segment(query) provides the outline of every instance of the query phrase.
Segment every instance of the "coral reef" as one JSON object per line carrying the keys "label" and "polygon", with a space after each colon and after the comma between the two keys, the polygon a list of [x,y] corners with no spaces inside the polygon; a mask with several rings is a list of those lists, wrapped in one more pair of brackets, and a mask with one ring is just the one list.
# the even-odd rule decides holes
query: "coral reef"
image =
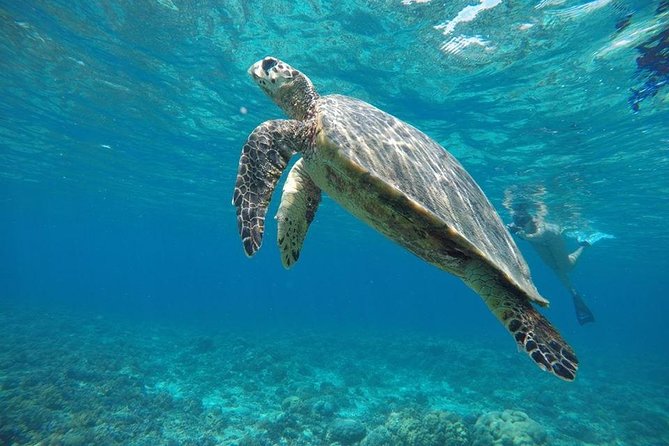
{"label": "coral reef", "polygon": [[433,411],[420,415],[410,411],[391,413],[385,425],[392,439],[392,444],[411,446],[437,446],[441,445],[458,446],[467,446],[469,441],[467,429],[458,415],[443,411]]}
{"label": "coral reef", "polygon": [[[535,377],[530,387],[523,374],[505,374],[502,381],[498,368],[485,369],[487,363],[498,364],[516,360],[506,349],[487,349],[470,340],[464,343],[421,335],[400,336],[300,334],[213,331],[190,327],[138,323],[80,315],[0,310],[0,445],[22,445],[191,446],[547,446],[550,434],[551,446],[626,444],[649,446],[669,443],[664,415],[668,410],[665,369],[646,364],[647,378],[632,379],[629,374],[614,374],[591,358],[598,379],[585,378],[555,390],[556,382]],[[498,408],[519,408],[524,411],[490,411]]]}
{"label": "coral reef", "polygon": [[548,437],[545,429],[523,412],[512,410],[505,410],[501,412],[495,411],[487,413],[479,417],[473,429],[472,442],[472,446],[544,446],[548,445]]}
{"label": "coral reef", "polygon": [[392,446],[395,444],[392,435],[388,429],[384,426],[379,426],[369,432],[365,438],[361,441],[361,446]]}
{"label": "coral reef", "polygon": [[328,430],[327,437],[328,441],[336,442],[344,446],[355,444],[363,439],[366,435],[366,427],[359,421],[351,419],[336,419],[330,426]]}

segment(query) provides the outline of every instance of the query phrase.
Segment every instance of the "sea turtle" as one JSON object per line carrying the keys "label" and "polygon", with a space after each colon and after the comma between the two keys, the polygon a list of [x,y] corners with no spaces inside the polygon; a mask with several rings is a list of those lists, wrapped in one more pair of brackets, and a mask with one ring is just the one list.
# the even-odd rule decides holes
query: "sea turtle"
{"label": "sea turtle", "polygon": [[261,246],[266,212],[273,191],[292,156],[298,152],[303,156],[294,163],[286,179],[278,212],[278,241],[284,266],[289,267],[297,260],[308,228],[314,217],[323,191],[354,215],[426,261],[457,276],[480,295],[489,308],[540,368],[568,381],[575,379],[578,362],[574,352],[557,331],[533,306],[532,301],[546,307],[549,302],[539,294],[531,280],[529,268],[495,210],[474,180],[448,151],[417,129],[363,101],[340,95],[319,96],[312,83],[304,74],[274,57],[267,57],[252,65],[248,71],[255,82],[291,119],[266,121],[254,129],[243,146],[233,198],[240,235],[246,255],[251,257]]}

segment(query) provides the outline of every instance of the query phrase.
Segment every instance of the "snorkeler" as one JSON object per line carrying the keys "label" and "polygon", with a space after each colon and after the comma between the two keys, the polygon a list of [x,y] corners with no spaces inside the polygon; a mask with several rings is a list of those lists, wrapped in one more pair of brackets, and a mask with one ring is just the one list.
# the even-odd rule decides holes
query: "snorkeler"
{"label": "snorkeler", "polygon": [[546,265],[553,270],[561,282],[570,291],[575,309],[578,322],[582,325],[595,321],[594,316],[582,297],[571,283],[569,274],[578,261],[585,248],[590,246],[590,242],[582,241],[578,249],[571,253],[568,252],[563,229],[558,225],[545,222],[544,217],[546,213],[545,205],[541,205],[539,214],[533,216],[529,213],[526,205],[519,204],[510,209],[512,214],[513,222],[507,226],[510,232],[530,242]]}
{"label": "snorkeler", "polygon": [[[634,112],[639,112],[640,104],[643,100],[656,96],[665,86],[669,85],[669,26],[666,25],[669,18],[669,0],[661,0],[657,8],[655,14],[658,25],[659,31],[640,44],[635,47],[640,54],[636,59],[637,73],[640,78],[645,78],[644,84],[639,88],[631,88],[632,94],[628,101]],[[623,20],[619,21],[616,25],[617,33],[628,27],[631,22],[632,14],[628,13]]]}

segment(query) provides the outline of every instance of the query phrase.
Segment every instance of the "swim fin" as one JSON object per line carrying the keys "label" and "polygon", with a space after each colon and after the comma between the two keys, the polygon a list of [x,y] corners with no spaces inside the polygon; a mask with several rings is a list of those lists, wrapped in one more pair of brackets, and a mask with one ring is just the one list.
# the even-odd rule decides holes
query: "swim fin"
{"label": "swim fin", "polygon": [[573,301],[576,313],[577,319],[580,325],[584,325],[595,321],[594,315],[585,303],[583,299],[576,290],[572,287],[571,292]]}

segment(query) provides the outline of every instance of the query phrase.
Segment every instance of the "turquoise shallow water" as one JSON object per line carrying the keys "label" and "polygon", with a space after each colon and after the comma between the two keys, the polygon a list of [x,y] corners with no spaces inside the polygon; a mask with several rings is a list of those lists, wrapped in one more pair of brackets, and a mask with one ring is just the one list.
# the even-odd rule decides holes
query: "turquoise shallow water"
{"label": "turquoise shallow water", "polygon": [[[0,407],[0,444],[201,444],[205,445],[442,444],[488,445],[507,431],[509,444],[657,445],[669,443],[668,356],[666,341],[669,195],[669,19],[666,1],[454,1],[278,2],[149,0],[138,2],[0,1]],[[552,302],[546,314],[573,345],[582,363],[575,383],[558,382],[531,364],[473,293],[458,280],[427,265],[361,224],[325,196],[296,267],[287,272],[280,266],[274,223],[270,218],[264,248],[250,261],[243,256],[230,203],[241,145],[259,123],[284,116],[251,82],[245,69],[266,54],[277,56],[309,75],[322,94],[337,93],[358,97],[418,127],[453,153],[477,181],[505,222],[510,223],[509,198],[545,204],[549,220],[574,235],[609,234],[587,250],[571,277],[595,314],[595,324],[577,324],[568,294],[527,242],[517,239],[539,291]],[[509,429],[490,438],[494,422]]]}

